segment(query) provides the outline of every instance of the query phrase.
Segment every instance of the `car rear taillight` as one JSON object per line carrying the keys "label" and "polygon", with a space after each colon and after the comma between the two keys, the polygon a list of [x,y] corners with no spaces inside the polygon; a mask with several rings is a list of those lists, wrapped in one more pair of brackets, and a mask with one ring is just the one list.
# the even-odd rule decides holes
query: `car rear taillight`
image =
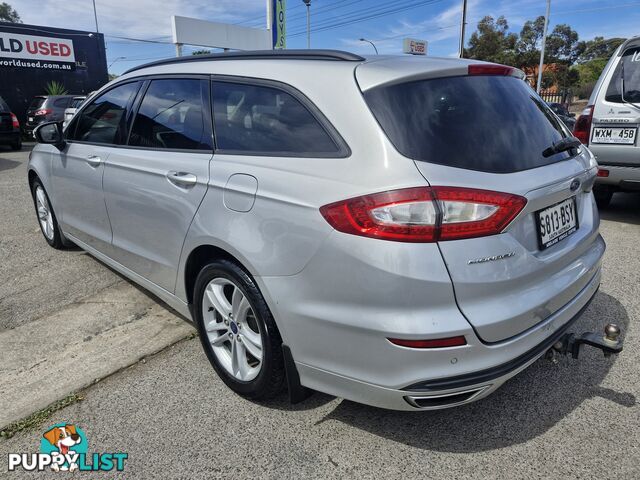
{"label": "car rear taillight", "polygon": [[594,108],[593,104],[585,108],[580,115],[577,120],[574,127],[573,135],[581,141],[584,145],[588,146],[593,115]]}
{"label": "car rear taillight", "polygon": [[599,168],[597,172],[597,177],[609,177],[609,170],[605,169]]}
{"label": "car rear taillight", "polygon": [[20,125],[17,116],[13,113],[12,114],[11,112],[10,117],[11,115],[12,125],[14,129],[19,129],[20,127]]}
{"label": "car rear taillight", "polygon": [[418,340],[414,340],[391,338],[387,338],[390,342],[396,345],[411,348],[417,348],[421,349],[430,348],[441,348],[463,346],[467,344],[466,340],[464,336],[451,337],[438,339]]}
{"label": "car rear taillight", "polygon": [[516,195],[484,190],[456,187],[416,187],[362,196],[326,205],[320,208],[320,212],[331,226],[341,232],[356,235],[393,241],[408,242],[431,242],[487,236],[500,233],[518,214],[525,206],[526,198]]}
{"label": "car rear taillight", "polygon": [[499,64],[481,63],[479,64],[472,64],[468,66],[468,75],[473,76],[481,76],[479,75],[488,76],[511,76],[523,79],[525,74],[520,70],[516,68]]}
{"label": "car rear taillight", "polygon": [[50,109],[39,109],[33,114],[36,116],[44,116],[52,113],[54,112]]}

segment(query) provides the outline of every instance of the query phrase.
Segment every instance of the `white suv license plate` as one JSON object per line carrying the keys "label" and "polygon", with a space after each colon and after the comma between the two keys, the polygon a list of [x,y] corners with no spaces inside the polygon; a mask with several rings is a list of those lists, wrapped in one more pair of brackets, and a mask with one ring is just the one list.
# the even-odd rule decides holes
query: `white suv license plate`
{"label": "white suv license plate", "polygon": [[539,245],[541,250],[545,249],[559,242],[575,232],[578,228],[578,224],[576,204],[576,197],[571,197],[567,199],[535,213],[538,230],[538,235]]}
{"label": "white suv license plate", "polygon": [[591,143],[612,144],[626,144],[631,145],[635,144],[637,128],[620,128],[598,127],[594,127]]}

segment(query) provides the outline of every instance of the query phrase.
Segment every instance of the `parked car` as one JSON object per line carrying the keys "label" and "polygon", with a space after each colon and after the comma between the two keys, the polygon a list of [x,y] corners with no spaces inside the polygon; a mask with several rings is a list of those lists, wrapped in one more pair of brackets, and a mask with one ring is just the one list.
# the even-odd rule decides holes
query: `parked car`
{"label": "parked car", "polygon": [[14,150],[20,150],[22,147],[20,124],[16,115],[12,113],[9,107],[2,97],[0,97],[0,145],[8,145]]}
{"label": "parked car", "polygon": [[50,121],[63,121],[65,109],[69,107],[75,97],[72,95],[44,95],[42,96],[35,96],[27,110],[27,120],[25,126],[25,132],[31,136],[33,131],[39,124]]}
{"label": "parked car", "polygon": [[553,102],[548,104],[551,109],[563,122],[570,130],[573,130],[576,122],[575,115],[574,113],[569,112],[565,105],[558,103]]}
{"label": "parked car", "polygon": [[86,96],[75,96],[72,101],[69,107],[64,110],[64,116],[63,127],[66,127],[75,114],[77,110],[87,98]]}
{"label": "parked car", "polygon": [[637,140],[637,132],[640,121],[640,37],[635,37],[627,40],[618,48],[605,67],[593,90],[587,106],[578,119],[573,134],[580,139],[594,154],[600,167],[594,192],[598,205],[603,207],[609,204],[614,192],[640,191],[640,147]]}
{"label": "parked car", "polygon": [[598,291],[605,243],[599,233],[599,217],[591,191],[598,164],[523,80],[523,73],[510,67],[468,60],[397,56],[365,58],[344,51],[289,50],[262,52],[242,52],[165,60],[131,69],[84,104],[64,132],[58,122],[40,125],[27,171],[42,233],[55,249],[74,243],[159,297],[196,324],[205,353],[221,379],[236,392],[250,398],[270,398],[287,386],[293,400],[303,398],[308,388],[379,407],[403,410],[426,410],[459,405],[485,397],[556,345]]}

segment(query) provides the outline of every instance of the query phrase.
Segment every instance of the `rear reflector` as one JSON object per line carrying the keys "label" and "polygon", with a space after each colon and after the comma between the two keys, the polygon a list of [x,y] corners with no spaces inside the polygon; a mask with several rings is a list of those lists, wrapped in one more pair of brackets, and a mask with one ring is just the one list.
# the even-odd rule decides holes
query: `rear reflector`
{"label": "rear reflector", "polygon": [[466,345],[466,340],[464,336],[457,336],[453,337],[439,339],[417,340],[400,339],[392,338],[387,338],[390,342],[396,345],[411,348],[423,349],[434,348],[440,348],[460,346]]}
{"label": "rear reflector", "polygon": [[591,105],[586,107],[578,118],[574,126],[573,135],[581,141],[584,145],[588,146],[593,115],[594,107],[595,106]]}
{"label": "rear reflector", "polygon": [[526,198],[506,193],[458,187],[415,187],[372,194],[336,202],[320,208],[320,212],[331,226],[341,232],[356,235],[393,241],[408,242],[430,242],[479,237],[497,234],[503,231],[525,206]]}
{"label": "rear reflector", "polygon": [[608,177],[609,175],[609,171],[605,169],[599,168],[597,174],[598,177]]}

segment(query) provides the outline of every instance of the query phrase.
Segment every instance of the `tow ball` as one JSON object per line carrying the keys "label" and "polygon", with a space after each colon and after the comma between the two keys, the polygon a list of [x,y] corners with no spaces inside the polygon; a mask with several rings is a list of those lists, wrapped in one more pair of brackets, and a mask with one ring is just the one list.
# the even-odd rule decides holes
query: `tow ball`
{"label": "tow ball", "polygon": [[569,333],[564,334],[549,350],[545,356],[552,361],[555,359],[556,354],[570,355],[576,359],[578,358],[582,345],[587,345],[602,350],[605,357],[609,357],[613,354],[617,354],[621,352],[623,348],[623,344],[620,338],[621,329],[615,324],[609,323],[604,328],[604,335],[592,332],[585,332],[580,335]]}

